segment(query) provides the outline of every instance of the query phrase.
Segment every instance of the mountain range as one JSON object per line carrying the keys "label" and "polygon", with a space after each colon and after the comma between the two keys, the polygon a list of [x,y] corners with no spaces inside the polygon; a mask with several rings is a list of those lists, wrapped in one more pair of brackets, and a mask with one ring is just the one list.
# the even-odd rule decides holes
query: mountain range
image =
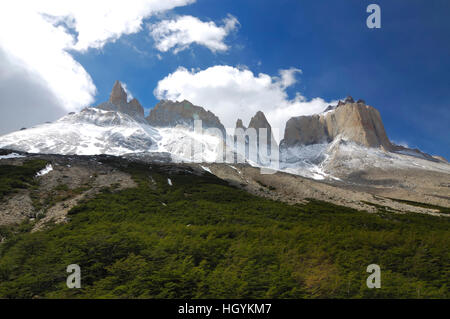
{"label": "mountain range", "polygon": [[[0,147],[35,153],[69,154],[90,155],[100,154],[121,155],[129,153],[151,152],[166,152],[170,156],[186,161],[198,160],[208,162],[215,162],[220,155],[212,156],[211,151],[219,151],[218,145],[228,138],[226,129],[217,116],[210,112],[185,100],[180,102],[176,101],[163,100],[150,110],[149,116],[144,117],[144,109],[138,100],[134,98],[128,101],[128,97],[120,82],[115,81],[109,100],[95,107],[88,107],[77,113],[72,112],[53,123],[48,123],[5,135],[0,137]],[[409,149],[392,143],[387,137],[380,114],[376,109],[365,104],[363,100],[354,101],[352,97],[347,97],[344,101],[340,101],[337,105],[326,108],[321,114],[293,117],[287,121],[283,138],[279,142],[280,156],[282,160],[281,169],[288,164],[319,164],[338,145],[345,143],[353,145],[361,150],[365,148],[411,162],[411,157],[425,159],[432,162],[447,163],[443,157],[429,155],[416,149]],[[266,143],[279,147],[273,135],[271,126],[262,111],[258,111],[245,128],[242,120],[237,119],[234,136],[239,128],[245,134],[246,129],[255,129],[257,142],[259,146],[261,128],[267,130]],[[201,156],[192,156],[186,146],[193,142],[200,142],[205,153]],[[207,131],[195,132],[194,127],[195,120],[201,120],[202,129],[219,129],[223,136],[211,135]],[[248,149],[249,139],[247,134],[246,143]]]}
{"label": "mountain range", "polygon": [[[299,201],[310,196],[340,204],[358,203],[355,207],[369,208],[363,202],[372,202],[378,205],[382,202],[378,197],[397,197],[403,200],[424,202],[431,205],[450,207],[449,186],[450,165],[444,158],[394,144],[388,138],[379,111],[362,100],[356,101],[351,97],[329,106],[321,114],[293,117],[287,121],[284,134],[279,141],[275,139],[269,120],[261,110],[253,116],[247,126],[237,117],[235,128],[225,128],[218,117],[209,111],[188,101],[177,101],[161,100],[145,118],[144,109],[137,99],[130,100],[120,82],[116,80],[108,101],[94,107],[88,107],[78,112],[73,112],[52,123],[47,123],[8,134],[0,137],[0,148],[29,153],[68,155],[96,155],[105,154],[149,161],[196,163],[203,163],[202,167],[222,178],[241,184],[251,184],[250,180],[257,181],[265,180],[264,185],[270,186],[270,182],[284,182],[277,186],[288,190],[292,185],[294,191],[286,193],[269,194],[277,199],[292,201],[292,196],[299,196]],[[318,193],[297,193],[300,186],[289,180],[291,175],[318,181],[323,184],[314,184]],[[271,175],[267,177],[243,176],[245,171],[253,172],[253,168],[271,168]],[[387,199],[389,207],[398,207],[394,203]],[[361,197],[357,193],[370,194],[369,198]],[[334,189],[324,190],[324,185],[331,185]],[[260,187],[256,186],[252,190],[258,194]],[[257,156],[251,156],[255,148]],[[196,127],[196,123],[201,123],[202,127]],[[267,149],[260,147],[267,144]]]}

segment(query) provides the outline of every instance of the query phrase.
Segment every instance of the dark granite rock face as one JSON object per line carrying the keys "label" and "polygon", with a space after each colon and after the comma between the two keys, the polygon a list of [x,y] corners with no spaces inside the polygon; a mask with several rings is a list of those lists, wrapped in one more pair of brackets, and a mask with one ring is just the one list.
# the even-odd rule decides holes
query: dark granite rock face
{"label": "dark granite rock face", "polygon": [[257,134],[258,140],[258,147],[260,143],[260,129],[266,129],[267,131],[267,135],[266,140],[269,147],[270,147],[271,143],[275,143],[273,144],[276,145],[276,142],[272,133],[272,128],[265,116],[263,112],[259,111],[251,118],[249,125],[249,128],[251,128],[255,129]]}
{"label": "dark granite rock face", "polygon": [[238,119],[236,123],[236,129],[240,128],[245,130],[246,128],[243,124],[242,120],[240,119]]}
{"label": "dark granite rock face", "polygon": [[108,111],[115,111],[123,113],[128,115],[135,119],[140,120],[144,120],[144,110],[138,100],[134,98],[128,103],[128,97],[120,82],[116,81],[114,85],[108,101],[100,104],[97,108]]}
{"label": "dark granite rock face", "polygon": [[117,105],[126,104],[127,102],[127,94],[126,92],[119,81],[116,81],[110,94],[110,96],[109,101],[114,104]]}
{"label": "dark granite rock face", "polygon": [[353,98],[354,97],[349,96],[348,95],[344,101],[344,104],[354,103],[355,102]]}
{"label": "dark granite rock face", "polygon": [[188,101],[176,102],[168,100],[162,100],[151,110],[149,116],[146,118],[149,124],[156,127],[174,127],[178,125],[184,126],[190,129],[194,129],[194,120],[201,120],[203,129],[213,128],[217,128],[225,134],[225,129],[223,125],[215,114],[199,106],[194,105]]}
{"label": "dark granite rock face", "polygon": [[[237,119],[234,137],[236,147],[241,148],[241,152],[245,150],[245,158],[260,163],[270,163],[270,156],[275,149],[278,154],[278,145],[272,133],[272,128],[263,112],[259,111],[251,118],[248,128],[245,127],[241,119]],[[264,140],[262,134],[267,134]],[[264,146],[264,149],[260,148]]]}

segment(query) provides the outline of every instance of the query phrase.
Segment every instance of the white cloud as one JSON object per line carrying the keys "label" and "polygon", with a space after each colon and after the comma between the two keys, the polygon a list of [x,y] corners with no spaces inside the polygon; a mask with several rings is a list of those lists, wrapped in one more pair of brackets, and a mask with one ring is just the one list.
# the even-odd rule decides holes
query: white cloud
{"label": "white cloud", "polygon": [[0,46],[10,62],[10,67],[14,69],[13,65],[26,69],[34,76],[38,76],[58,99],[58,103],[67,110],[77,109],[81,105],[91,103],[96,90],[91,78],[81,65],[65,50],[74,45],[74,38],[61,26],[55,27],[34,9],[30,2],[12,1],[5,1],[0,3]]}
{"label": "white cloud", "polygon": [[93,0],[89,1],[71,0],[43,0],[37,1],[31,0],[30,3],[33,3],[34,11],[44,13],[50,16],[54,16],[56,21],[68,21],[70,26],[78,33],[77,41],[74,44],[73,48],[80,51],[84,51],[90,48],[101,48],[109,41],[114,41],[122,35],[135,33],[141,30],[143,19],[157,13],[169,10],[179,6],[183,6],[195,2],[195,0],[135,0],[131,1],[115,0]]}
{"label": "white cloud", "polygon": [[291,69],[280,70],[279,72],[281,77],[280,80],[280,84],[285,88],[291,86],[297,82],[297,80],[295,76],[297,72],[298,73],[301,74],[302,72],[302,70],[295,68],[289,68]]}
{"label": "white cloud", "polygon": [[164,20],[157,24],[150,27],[150,34],[156,42],[156,48],[162,52],[166,52],[172,49],[175,54],[187,48],[194,43],[205,46],[213,52],[220,51],[224,51],[228,50],[228,46],[224,42],[225,37],[231,32],[236,29],[239,24],[238,20],[234,17],[230,15],[224,21],[223,26],[218,26],[213,22],[204,22],[193,16],[180,16],[172,20]]}
{"label": "white cloud", "polygon": [[279,71],[280,75],[272,77],[262,73],[256,75],[245,67],[236,67],[222,65],[211,67],[202,71],[194,70],[190,71],[181,67],[161,80],[154,91],[155,96],[160,99],[181,100],[186,99],[211,111],[216,114],[227,128],[234,128],[237,118],[241,118],[246,126],[259,109],[264,112],[272,127],[280,129],[280,138],[284,133],[285,125],[288,119],[294,116],[315,114],[321,112],[329,105],[336,102],[329,103],[321,98],[315,98],[308,101],[301,93],[297,93],[295,97],[290,99],[285,89],[296,83],[295,74],[302,71],[294,68]]}
{"label": "white cloud", "polygon": [[15,63],[8,58],[0,46],[0,135],[26,127],[30,127],[38,123],[43,123],[47,121],[51,121],[68,113],[60,105],[57,98],[48,87],[43,79],[37,74],[26,69],[19,64]]}
{"label": "white cloud", "polygon": [[[57,106],[65,111],[75,111],[93,102],[96,88],[89,74],[70,54],[71,50],[85,52],[90,48],[99,49],[109,42],[114,41],[124,34],[131,34],[141,30],[143,19],[160,12],[195,2],[195,0],[135,0],[131,1],[113,0],[94,0],[90,1],[70,0],[1,0],[0,5],[0,49],[2,53],[2,72],[13,72],[15,83],[25,83],[28,87],[33,83],[37,84],[32,90],[37,97],[39,91],[48,98],[37,99],[36,103],[28,105],[28,109],[46,107],[37,102],[52,99]],[[15,109],[14,96],[2,96],[2,101],[10,101],[8,105],[1,104],[1,108]],[[3,75],[0,79],[0,86],[11,86],[6,82],[8,77]],[[56,113],[46,115],[52,120]],[[29,80],[30,78],[39,79],[39,83]],[[2,117],[0,124],[4,125]]]}
{"label": "white cloud", "polygon": [[121,82],[122,88],[123,88],[127,95],[127,102],[129,102],[134,98],[131,92],[128,88],[126,84],[127,83]]}

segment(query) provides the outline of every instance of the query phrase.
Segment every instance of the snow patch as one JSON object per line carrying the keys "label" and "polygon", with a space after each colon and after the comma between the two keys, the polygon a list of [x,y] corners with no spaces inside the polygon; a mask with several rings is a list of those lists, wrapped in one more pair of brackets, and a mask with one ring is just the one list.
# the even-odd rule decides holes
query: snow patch
{"label": "snow patch", "polygon": [[212,172],[208,167],[200,165],[202,169],[203,169],[208,172],[212,174]]}
{"label": "snow patch", "polygon": [[2,155],[1,154],[0,159],[5,159],[18,158],[22,158],[27,157],[16,153],[11,153],[6,155]]}
{"label": "snow patch", "polygon": [[242,175],[242,172],[238,169],[235,167],[231,165],[227,165],[232,168],[238,172],[238,174]]}
{"label": "snow patch", "polygon": [[222,146],[223,140],[219,137],[207,134],[201,134],[185,128],[174,127],[176,128],[160,128],[158,131],[160,138],[157,145],[157,152],[166,152],[171,154],[174,161],[177,162],[203,162],[207,163],[218,162],[222,154]]}
{"label": "snow patch", "polygon": [[39,171],[36,175],[36,177],[40,177],[47,174],[53,170],[53,168],[51,164],[47,164],[45,168]]}
{"label": "snow patch", "polygon": [[168,184],[171,186],[173,186],[172,182],[170,178],[168,178]]}

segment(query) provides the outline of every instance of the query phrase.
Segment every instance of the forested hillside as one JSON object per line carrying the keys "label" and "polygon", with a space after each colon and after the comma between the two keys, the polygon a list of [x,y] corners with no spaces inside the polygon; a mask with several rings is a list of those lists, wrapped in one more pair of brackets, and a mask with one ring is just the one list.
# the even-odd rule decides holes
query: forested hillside
{"label": "forested hillside", "polygon": [[[114,187],[106,188],[98,195],[79,204],[69,211],[69,223],[48,226],[47,230],[30,233],[33,222],[26,221],[20,225],[0,227],[0,234],[5,239],[0,246],[0,298],[273,298],[434,298],[449,298],[450,274],[450,224],[448,218],[413,214],[393,214],[380,207],[377,215],[312,200],[306,205],[290,205],[254,196],[232,186],[208,173],[195,174],[184,166],[135,163],[113,158],[103,160],[105,165],[111,165],[132,175],[138,186],[118,191]],[[68,289],[66,285],[66,266],[77,263],[81,268],[82,289]],[[366,266],[374,263],[381,266],[382,289],[368,289]],[[15,185],[11,180],[15,178],[22,181],[22,174],[1,175],[2,185]],[[25,164],[37,169],[43,166],[42,161]],[[2,187],[2,196],[13,190]]]}

